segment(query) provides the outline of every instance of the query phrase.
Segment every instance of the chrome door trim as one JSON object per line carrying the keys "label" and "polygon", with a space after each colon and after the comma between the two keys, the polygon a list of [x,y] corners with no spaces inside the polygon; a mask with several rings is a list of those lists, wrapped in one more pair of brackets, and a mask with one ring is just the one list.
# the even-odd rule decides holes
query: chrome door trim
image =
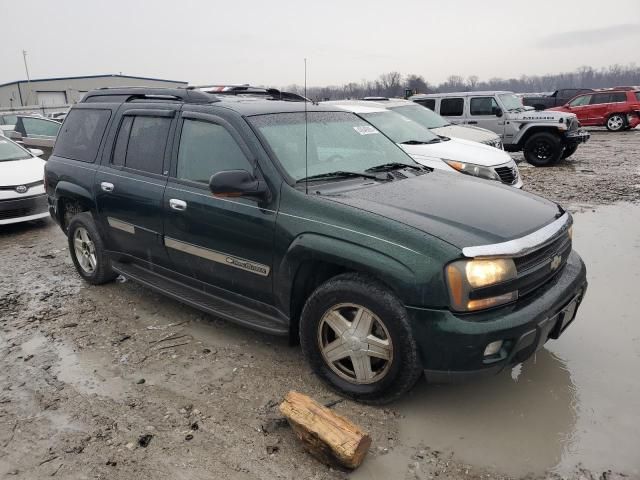
{"label": "chrome door trim", "polygon": [[112,217],[107,217],[107,221],[109,225],[113,228],[124,231],[131,234],[135,234],[135,226],[132,224],[116,219]]}
{"label": "chrome door trim", "polygon": [[165,236],[164,243],[166,247],[203,258],[218,263],[250,272],[262,276],[268,276],[270,272],[270,267],[262,264],[245,259],[240,258],[220,252],[195,245]]}

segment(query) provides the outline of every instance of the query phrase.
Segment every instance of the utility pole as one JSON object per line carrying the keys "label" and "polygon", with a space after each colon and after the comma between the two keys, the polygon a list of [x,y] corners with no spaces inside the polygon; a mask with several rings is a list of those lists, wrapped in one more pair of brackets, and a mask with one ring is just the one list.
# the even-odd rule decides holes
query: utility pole
{"label": "utility pole", "polygon": [[27,94],[26,96],[26,100],[27,106],[29,103],[29,98],[31,91],[30,82],[30,78],[27,61],[27,52],[28,51],[24,50],[22,51],[25,68],[27,78],[28,88]]}
{"label": "utility pole", "polygon": [[22,51],[25,68],[27,79],[28,82],[30,82],[30,77],[27,62],[27,58],[26,60],[27,55],[27,51],[25,50]]}

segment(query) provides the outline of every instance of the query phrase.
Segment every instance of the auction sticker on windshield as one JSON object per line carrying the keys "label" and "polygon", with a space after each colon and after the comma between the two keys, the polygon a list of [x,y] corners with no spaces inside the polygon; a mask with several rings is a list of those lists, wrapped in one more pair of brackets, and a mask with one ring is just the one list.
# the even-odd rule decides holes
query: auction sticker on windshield
{"label": "auction sticker on windshield", "polygon": [[375,134],[380,133],[375,128],[369,125],[364,125],[360,126],[354,126],[353,128],[361,135]]}

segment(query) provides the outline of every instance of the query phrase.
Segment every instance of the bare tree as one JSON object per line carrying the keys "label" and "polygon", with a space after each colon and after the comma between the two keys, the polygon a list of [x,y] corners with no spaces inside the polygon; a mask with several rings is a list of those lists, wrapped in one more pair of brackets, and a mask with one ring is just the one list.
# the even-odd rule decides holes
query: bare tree
{"label": "bare tree", "polygon": [[433,90],[426,81],[422,75],[411,74],[406,77],[405,83],[405,87],[415,93],[428,93]]}
{"label": "bare tree", "polygon": [[394,71],[380,75],[379,81],[381,88],[381,94],[386,96],[393,97],[397,96],[401,94],[402,87],[401,83],[402,79],[402,75],[398,72]]}

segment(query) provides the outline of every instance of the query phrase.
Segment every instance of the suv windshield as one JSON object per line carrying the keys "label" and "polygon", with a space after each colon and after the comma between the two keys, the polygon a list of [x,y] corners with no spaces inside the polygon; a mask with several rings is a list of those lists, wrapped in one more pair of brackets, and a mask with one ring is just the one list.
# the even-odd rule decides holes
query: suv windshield
{"label": "suv windshield", "polygon": [[366,113],[359,114],[395,142],[400,144],[405,143],[435,143],[441,140],[435,135],[421,125],[398,113],[387,110],[386,111]]}
{"label": "suv windshield", "polygon": [[26,159],[32,158],[32,155],[22,148],[14,143],[8,140],[0,138],[0,162],[5,161],[21,160]]}
{"label": "suv windshield", "polygon": [[407,106],[391,107],[389,109],[400,114],[429,129],[442,127],[450,125],[448,121],[428,108],[418,105],[405,105]]}
{"label": "suv windshield", "polygon": [[505,108],[509,111],[515,111],[519,110],[524,109],[521,99],[513,94],[498,94],[500,99]]}
{"label": "suv windshield", "polygon": [[[294,112],[253,116],[247,119],[260,132],[284,169],[295,180],[339,171],[348,172],[363,172],[370,168],[389,163],[417,164],[397,146],[370,124],[349,112],[307,112],[307,137],[305,141],[305,112]],[[305,167],[305,142],[307,145],[307,167]]]}

